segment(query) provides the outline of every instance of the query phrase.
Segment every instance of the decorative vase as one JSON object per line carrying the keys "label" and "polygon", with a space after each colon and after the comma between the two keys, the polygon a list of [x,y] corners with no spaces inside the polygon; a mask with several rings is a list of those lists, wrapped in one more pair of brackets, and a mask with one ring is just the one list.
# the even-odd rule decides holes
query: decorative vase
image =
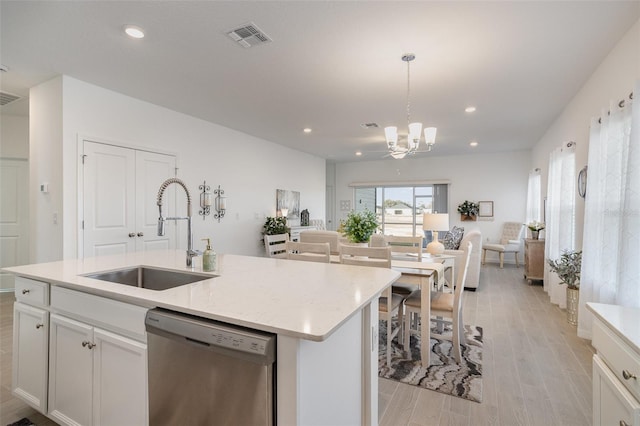
{"label": "decorative vase", "polygon": [[578,313],[579,289],[567,287],[566,291],[567,315],[567,321],[572,325],[577,325]]}
{"label": "decorative vase", "polygon": [[539,231],[531,231],[531,238],[535,240],[538,240],[539,238]]}

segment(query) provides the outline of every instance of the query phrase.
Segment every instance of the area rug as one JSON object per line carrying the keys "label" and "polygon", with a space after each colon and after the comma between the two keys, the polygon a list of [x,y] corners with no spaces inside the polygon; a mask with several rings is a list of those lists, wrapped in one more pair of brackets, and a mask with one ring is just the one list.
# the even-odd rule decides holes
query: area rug
{"label": "area rug", "polygon": [[36,426],[35,423],[31,422],[28,418],[23,418],[13,423],[6,425],[9,426]]}
{"label": "area rug", "polygon": [[[431,338],[430,342],[431,354],[429,367],[420,366],[420,356],[421,340],[419,335],[412,335],[410,340],[411,358],[406,355],[402,346],[394,339],[391,346],[392,352],[391,366],[387,366],[386,359],[386,321],[379,321],[379,376],[385,378],[477,402],[482,402],[482,339],[483,331],[481,327],[465,325],[465,335],[467,343],[463,348],[463,359],[461,365],[456,363],[454,356],[451,352],[452,346],[450,341]],[[451,333],[451,329],[445,329],[444,334]]]}

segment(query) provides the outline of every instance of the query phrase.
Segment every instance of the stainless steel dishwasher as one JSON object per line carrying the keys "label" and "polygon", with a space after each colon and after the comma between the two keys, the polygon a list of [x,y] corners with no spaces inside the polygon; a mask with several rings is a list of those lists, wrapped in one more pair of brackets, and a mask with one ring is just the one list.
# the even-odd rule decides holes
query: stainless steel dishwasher
{"label": "stainless steel dishwasher", "polygon": [[147,312],[145,323],[148,334],[149,425],[275,425],[275,335],[189,315],[161,309],[153,309]]}

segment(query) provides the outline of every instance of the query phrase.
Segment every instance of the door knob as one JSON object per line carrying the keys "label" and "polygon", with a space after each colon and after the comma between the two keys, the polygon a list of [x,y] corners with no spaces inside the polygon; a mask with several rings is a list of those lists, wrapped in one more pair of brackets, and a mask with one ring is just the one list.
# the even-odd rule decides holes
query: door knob
{"label": "door knob", "polygon": [[144,235],[144,233],[142,232],[138,232],[137,235],[139,237],[143,237]]}
{"label": "door knob", "polygon": [[136,234],[132,232],[127,235],[131,238],[132,238],[136,236]]}

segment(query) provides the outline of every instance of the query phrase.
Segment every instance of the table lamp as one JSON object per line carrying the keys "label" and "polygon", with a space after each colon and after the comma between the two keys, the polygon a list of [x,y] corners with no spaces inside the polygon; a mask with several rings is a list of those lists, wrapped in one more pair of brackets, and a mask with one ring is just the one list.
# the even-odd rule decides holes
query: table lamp
{"label": "table lamp", "polygon": [[433,241],[427,245],[426,249],[428,253],[435,256],[440,255],[444,252],[444,245],[438,241],[438,231],[449,230],[449,218],[448,214],[424,213],[423,218],[423,230],[429,230],[433,232]]}

